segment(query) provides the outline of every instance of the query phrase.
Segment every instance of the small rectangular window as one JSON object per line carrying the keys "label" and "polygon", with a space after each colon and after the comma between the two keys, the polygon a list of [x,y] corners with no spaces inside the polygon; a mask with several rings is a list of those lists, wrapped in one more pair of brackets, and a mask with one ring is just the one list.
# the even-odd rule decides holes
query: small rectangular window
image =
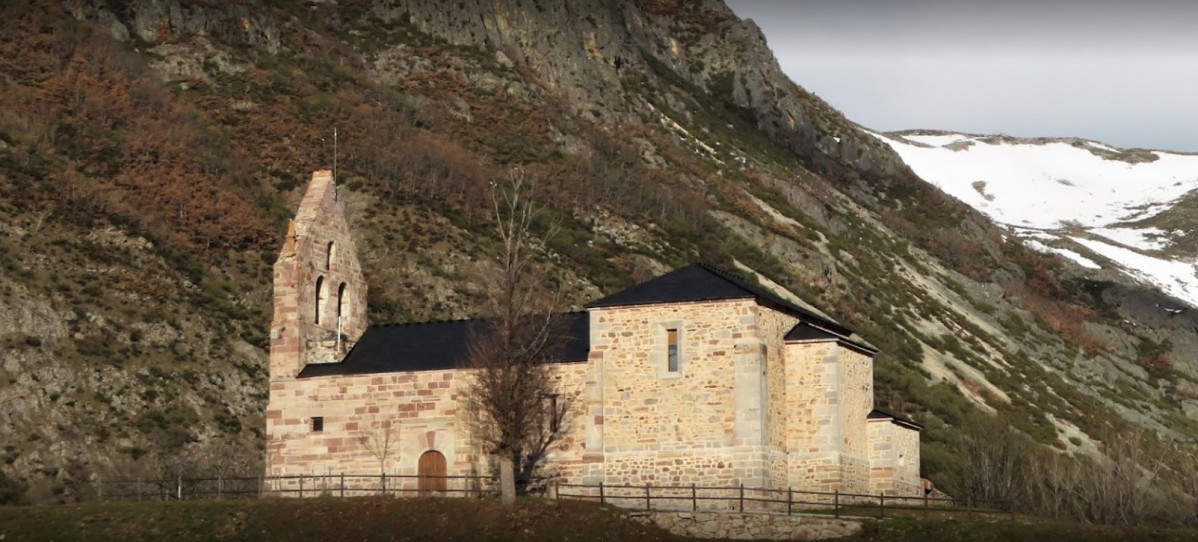
{"label": "small rectangular window", "polygon": [[548,394],[546,395],[549,420],[550,433],[557,433],[560,429],[558,394]]}
{"label": "small rectangular window", "polygon": [[668,372],[677,372],[679,368],[679,355],[678,332],[676,329],[667,329],[667,336],[668,360]]}
{"label": "small rectangular window", "polygon": [[322,432],[324,423],[323,422],[323,417],[311,417],[311,432]]}

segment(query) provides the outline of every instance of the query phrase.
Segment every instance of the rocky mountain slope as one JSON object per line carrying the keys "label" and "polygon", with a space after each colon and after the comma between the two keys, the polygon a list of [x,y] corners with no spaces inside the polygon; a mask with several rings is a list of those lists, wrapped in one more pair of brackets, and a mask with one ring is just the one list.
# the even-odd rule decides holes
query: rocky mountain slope
{"label": "rocky mountain slope", "polygon": [[1129,424],[1151,428],[1161,443],[1198,436],[1198,387],[1192,316],[1155,309],[1176,301],[1118,274],[1089,270],[1013,242],[985,216],[919,179],[892,148],[783,76],[754,23],[739,20],[720,2],[632,1],[543,2],[310,1],[301,3],[68,0],[56,5],[17,1],[0,7],[6,30],[0,37],[0,310],[0,395],[4,473],[33,500],[88,498],[98,477],[176,471],[256,472],[260,459],[270,272],[288,219],[310,171],[336,163],[371,289],[373,323],[474,316],[497,244],[487,224],[487,181],[517,169],[532,180],[561,230],[544,249],[543,264],[552,283],[565,286],[573,305],[698,259],[788,287],[883,350],[876,363],[878,403],[924,422],[924,473],[951,490],[967,465],[956,444],[979,416],[991,416],[1062,452],[1094,454],[1107,434]]}

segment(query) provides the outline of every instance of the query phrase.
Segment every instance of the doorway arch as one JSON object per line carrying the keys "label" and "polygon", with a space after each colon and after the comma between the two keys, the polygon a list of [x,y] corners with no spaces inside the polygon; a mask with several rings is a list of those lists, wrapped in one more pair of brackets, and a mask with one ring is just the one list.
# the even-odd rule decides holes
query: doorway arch
{"label": "doorway arch", "polygon": [[418,487],[420,496],[440,496],[446,493],[446,460],[443,454],[435,450],[429,450],[421,455],[418,462]]}

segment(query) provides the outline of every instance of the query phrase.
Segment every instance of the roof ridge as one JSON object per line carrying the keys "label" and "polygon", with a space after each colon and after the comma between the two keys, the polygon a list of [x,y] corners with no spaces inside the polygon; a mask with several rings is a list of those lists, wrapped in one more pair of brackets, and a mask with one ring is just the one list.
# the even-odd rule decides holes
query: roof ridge
{"label": "roof ridge", "polygon": [[472,321],[481,320],[480,318],[458,318],[454,319],[428,320],[415,322],[393,322],[378,324],[374,324],[369,327],[373,328],[387,328],[413,326],[452,323],[468,322]]}
{"label": "roof ridge", "polygon": [[745,290],[760,299],[797,311],[801,314],[808,317],[811,321],[822,324],[819,328],[847,340],[852,336],[852,330],[846,326],[827,317],[820,315],[797,304],[776,293],[772,292],[766,287],[758,283],[751,282],[747,277],[698,261],[697,265]]}
{"label": "roof ridge", "polygon": [[873,414],[877,413],[889,418],[894,422],[898,422],[902,425],[910,425],[915,426],[921,429],[925,426],[904,415],[895,413],[882,409],[874,407],[868,415],[867,413],[867,418],[882,419],[881,417],[873,416]]}
{"label": "roof ridge", "polygon": [[697,265],[747,291],[756,296],[759,294],[754,289],[748,281],[746,277],[742,277],[734,272],[730,271],[702,262],[696,262]]}
{"label": "roof ridge", "polygon": [[[466,322],[480,322],[490,320],[490,317],[483,317],[451,318],[410,322],[391,322],[371,325],[370,328],[383,328],[424,325]],[[571,310],[569,311],[559,311],[558,314],[563,315],[572,315],[587,314],[586,310]]]}
{"label": "roof ridge", "polygon": [[805,320],[797,323],[796,325],[804,325],[818,329],[836,336],[842,339],[851,339],[851,334],[847,334],[839,332],[833,329],[829,329],[828,326],[820,325],[820,322],[816,321],[809,321]]}

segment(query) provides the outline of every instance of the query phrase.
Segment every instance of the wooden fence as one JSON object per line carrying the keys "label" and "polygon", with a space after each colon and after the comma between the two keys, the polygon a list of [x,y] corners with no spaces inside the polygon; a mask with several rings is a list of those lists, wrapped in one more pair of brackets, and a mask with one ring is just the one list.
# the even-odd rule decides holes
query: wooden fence
{"label": "wooden fence", "polygon": [[375,495],[408,496],[444,496],[477,497],[498,495],[497,479],[487,476],[423,476],[380,473],[376,474],[344,474],[237,477],[135,479],[101,479],[96,482],[96,494],[100,500],[186,500],[220,498],[297,497],[334,496],[341,497]]}
{"label": "wooden fence", "polygon": [[[956,513],[1014,517],[1014,509],[1010,501],[973,501],[925,496],[872,495],[835,492],[818,492],[736,486],[624,485],[548,483],[538,479],[534,494],[555,499],[589,500],[624,508],[657,511],[690,511],[789,514],[825,514],[833,516],[872,516]],[[489,497],[498,495],[498,479],[488,476],[423,476],[380,473],[196,478],[132,479],[110,479],[97,481],[97,496],[102,500],[176,500],[330,496],[337,497],[384,495],[403,497],[453,496],[458,497]]]}
{"label": "wooden fence", "polygon": [[875,495],[834,492],[820,492],[730,486],[608,485],[554,484],[552,492],[553,498],[589,500],[626,508],[654,511],[687,511],[789,514],[828,514],[838,518],[842,515],[885,518],[889,514],[906,514],[958,513],[1015,517],[1012,503],[1007,501],[973,501],[925,496],[900,496],[881,493]]}

